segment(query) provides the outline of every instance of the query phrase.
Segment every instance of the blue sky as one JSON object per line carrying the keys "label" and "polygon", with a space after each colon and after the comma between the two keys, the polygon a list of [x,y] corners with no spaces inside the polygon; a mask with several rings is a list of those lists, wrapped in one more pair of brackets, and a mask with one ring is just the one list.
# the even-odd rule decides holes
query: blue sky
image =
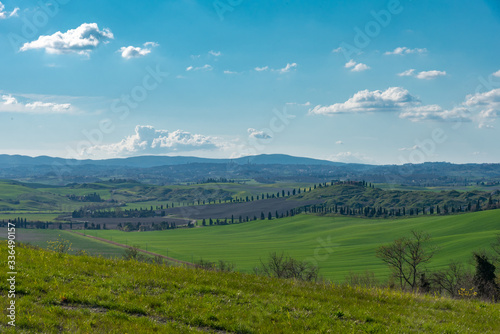
{"label": "blue sky", "polygon": [[500,68],[500,7],[496,1],[413,1],[409,0],[363,1],[264,1],[230,0],[203,1],[185,0],[137,2],[127,1],[85,1],[67,0],[13,1],[1,0],[0,10],[0,154],[48,155],[70,158],[105,158],[144,155],[190,155],[208,157],[237,157],[250,154],[281,153],[338,161],[383,164],[420,163],[425,161],[476,162],[499,162]]}

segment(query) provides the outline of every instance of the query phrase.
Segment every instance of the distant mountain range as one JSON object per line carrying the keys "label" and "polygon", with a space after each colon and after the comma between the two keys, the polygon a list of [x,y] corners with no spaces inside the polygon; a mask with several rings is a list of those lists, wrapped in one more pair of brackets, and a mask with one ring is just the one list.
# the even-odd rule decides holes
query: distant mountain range
{"label": "distant mountain range", "polygon": [[182,156],[144,156],[98,160],[92,160],[88,159],[84,160],[68,159],[45,156],[33,157],[18,155],[0,155],[0,168],[7,168],[21,166],[64,165],[72,166],[81,165],[108,166],[123,167],[146,168],[196,163],[223,164],[233,163],[241,165],[248,164],[266,164],[305,165],[345,165],[342,163],[302,157],[297,157],[281,154],[263,154],[261,155],[250,156],[233,159],[217,159]]}
{"label": "distant mountain range", "polygon": [[264,154],[233,159],[216,159],[180,156],[143,156],[118,159],[94,160],[83,160],[67,159],[44,156],[32,157],[17,155],[0,155],[0,179],[5,179],[59,185],[71,183],[87,183],[110,179],[125,179],[160,185],[203,182],[208,179],[245,180],[254,180],[261,183],[288,182],[323,182],[331,180],[363,180],[369,182],[421,187],[444,187],[492,186],[500,190],[500,164],[454,164],[443,162],[430,162],[412,165],[375,165],[344,163],[279,154]]}

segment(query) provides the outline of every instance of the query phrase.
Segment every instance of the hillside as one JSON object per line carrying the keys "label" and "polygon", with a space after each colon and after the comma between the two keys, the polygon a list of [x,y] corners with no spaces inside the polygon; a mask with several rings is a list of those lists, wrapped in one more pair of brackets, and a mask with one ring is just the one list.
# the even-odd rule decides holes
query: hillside
{"label": "hillside", "polygon": [[59,185],[76,182],[81,183],[99,182],[99,180],[111,178],[135,179],[144,182],[160,185],[190,182],[200,182],[204,177],[244,180],[252,179],[262,183],[270,183],[283,181],[292,182],[324,182],[332,179],[341,180],[364,180],[371,182],[420,187],[485,187],[498,189],[500,185],[500,164],[454,164],[443,162],[428,162],[420,164],[390,165],[376,165],[345,163],[279,154],[262,154],[234,159],[216,159],[182,156],[144,156],[99,160],[81,160],[47,157],[48,156],[32,157],[16,155],[0,155],[0,178]]}
{"label": "hillside", "polygon": [[[386,333],[420,332],[425,333],[495,333],[498,329],[499,304],[491,304],[470,300],[456,300],[414,295],[381,289],[352,288],[327,284],[300,283],[237,273],[221,273],[118,260],[68,255],[58,255],[53,252],[17,247],[16,329],[6,325],[6,321],[1,322],[0,331],[4,333],[172,333]],[[7,244],[3,241],[0,245],[1,265],[6,268]],[[5,294],[8,290],[5,271],[2,271],[0,287]],[[8,299],[1,298],[0,303],[5,315]]]}
{"label": "hillside", "polygon": [[476,190],[472,191],[440,191],[418,190],[386,190],[375,187],[376,188],[367,187],[357,184],[347,184],[343,183],[321,188],[317,188],[312,191],[295,196],[299,199],[320,199],[325,200],[328,206],[336,205],[347,206],[351,208],[375,207],[394,208],[420,208],[439,205],[439,206],[456,207],[469,205],[468,203],[475,204],[478,200],[485,205],[491,195],[495,201],[500,200],[500,192],[495,190],[490,192]]}

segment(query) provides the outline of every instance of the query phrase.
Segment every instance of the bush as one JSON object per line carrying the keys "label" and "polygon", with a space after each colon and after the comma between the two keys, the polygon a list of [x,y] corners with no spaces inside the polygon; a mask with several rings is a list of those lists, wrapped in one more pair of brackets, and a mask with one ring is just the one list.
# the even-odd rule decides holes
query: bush
{"label": "bush", "polygon": [[63,239],[60,234],[57,239],[58,240],[52,241],[47,241],[48,245],[48,249],[60,254],[65,254],[72,250],[71,247],[72,243],[69,240]]}
{"label": "bush", "polygon": [[139,247],[138,245],[134,245],[126,248],[123,255],[124,259],[129,260],[144,261],[145,257],[141,254],[139,254]]}

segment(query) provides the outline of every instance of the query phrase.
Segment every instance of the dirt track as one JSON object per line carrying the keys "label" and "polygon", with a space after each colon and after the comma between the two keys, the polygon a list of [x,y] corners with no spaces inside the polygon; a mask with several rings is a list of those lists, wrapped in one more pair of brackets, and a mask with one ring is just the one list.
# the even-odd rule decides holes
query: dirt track
{"label": "dirt track", "polygon": [[[140,249],[138,249],[138,251],[149,255],[158,256],[160,257],[176,263],[182,264],[191,267],[196,267],[198,266],[194,264],[189,262],[179,260],[165,256],[160,254],[147,251]],[[83,233],[72,231],[73,233],[93,239],[108,243],[117,246],[125,248],[129,248],[129,246],[115,242],[105,239],[93,236],[83,234]]]}

